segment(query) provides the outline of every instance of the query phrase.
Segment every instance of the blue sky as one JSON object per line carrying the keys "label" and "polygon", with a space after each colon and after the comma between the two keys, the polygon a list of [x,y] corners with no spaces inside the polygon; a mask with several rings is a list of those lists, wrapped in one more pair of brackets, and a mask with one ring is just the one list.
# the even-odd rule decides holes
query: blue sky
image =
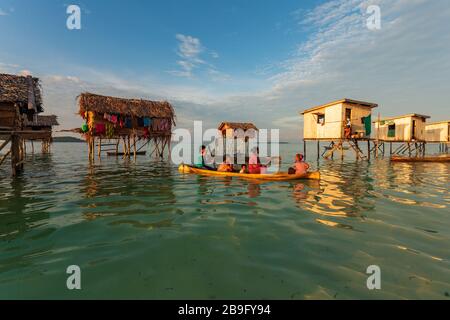
{"label": "blue sky", "polygon": [[[42,79],[46,111],[59,115],[62,129],[78,126],[81,120],[75,117],[75,96],[83,91],[93,91],[110,95],[170,100],[176,107],[180,126],[189,127],[193,120],[204,120],[206,126],[216,126],[221,120],[254,121],[259,127],[280,128],[282,139],[299,140],[302,120],[298,112],[306,107],[345,97],[378,102],[381,106],[378,111],[384,116],[413,112],[428,113],[436,120],[448,119],[449,102],[450,58],[449,32],[450,5],[447,1],[397,0],[263,1],[238,0],[118,1],[104,0],[73,2],[53,0],[0,0],[0,72],[31,73]],[[382,30],[372,31],[365,27],[366,7],[372,4],[380,5],[382,16]],[[66,8],[70,3],[81,6],[82,30],[66,29]]]}

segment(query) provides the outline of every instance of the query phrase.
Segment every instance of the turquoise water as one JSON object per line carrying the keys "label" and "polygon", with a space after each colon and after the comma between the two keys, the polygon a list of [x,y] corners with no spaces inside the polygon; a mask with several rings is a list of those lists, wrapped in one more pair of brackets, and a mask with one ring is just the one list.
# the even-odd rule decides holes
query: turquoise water
{"label": "turquoise water", "polygon": [[[237,298],[242,299],[400,299],[409,298],[432,299],[450,299],[450,164],[392,164],[383,159],[364,162],[353,160],[312,162],[313,167],[319,167],[323,178],[320,182],[279,182],[257,183],[234,178],[214,178],[179,174],[176,167],[141,156],[137,162],[105,157],[91,166],[87,160],[86,144],[54,144],[52,155],[28,155],[23,176],[12,180],[5,165],[0,170],[0,299],[35,298],[68,299],[74,298],[211,299]],[[66,287],[66,268],[70,265],[80,265],[82,290],[69,291]],[[381,290],[367,290],[365,269],[370,265],[378,265],[381,269]],[[291,159],[298,146],[290,144],[280,146],[283,159]]]}

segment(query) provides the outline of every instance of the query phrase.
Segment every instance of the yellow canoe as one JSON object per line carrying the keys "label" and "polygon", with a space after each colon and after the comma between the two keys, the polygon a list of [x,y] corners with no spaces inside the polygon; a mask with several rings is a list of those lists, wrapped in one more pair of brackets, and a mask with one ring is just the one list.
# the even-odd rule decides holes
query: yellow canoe
{"label": "yellow canoe", "polygon": [[244,174],[233,172],[221,172],[210,170],[205,169],[201,169],[187,165],[181,164],[178,169],[180,173],[192,173],[210,176],[220,176],[239,177],[249,179],[253,179],[271,181],[279,181],[298,180],[303,179],[316,180],[320,180],[320,171],[309,172],[305,175],[301,175],[289,174],[285,172],[282,172],[274,174]]}

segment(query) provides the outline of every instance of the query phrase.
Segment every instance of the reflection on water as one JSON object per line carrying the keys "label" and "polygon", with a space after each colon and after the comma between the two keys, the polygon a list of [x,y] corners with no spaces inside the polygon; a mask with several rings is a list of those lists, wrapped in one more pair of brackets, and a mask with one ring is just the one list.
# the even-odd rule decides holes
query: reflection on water
{"label": "reflection on water", "polygon": [[[284,298],[288,299],[317,298],[446,298],[449,291],[450,268],[449,168],[449,164],[390,163],[386,160],[360,161],[326,161],[318,163],[323,179],[319,181],[261,182],[225,177],[209,177],[179,174],[176,166],[142,157],[136,163],[118,158],[105,158],[92,164],[88,163],[83,144],[55,144],[53,155],[29,156],[24,176],[13,180],[5,178],[0,181],[0,298],[218,298]],[[77,263],[83,270],[84,291],[75,294],[64,289],[66,266]],[[383,273],[383,290],[377,292],[367,291],[365,269],[372,264],[380,265]],[[296,151],[292,145],[283,145],[281,152],[284,159],[289,159]],[[0,175],[7,177],[8,173],[3,168]]]}

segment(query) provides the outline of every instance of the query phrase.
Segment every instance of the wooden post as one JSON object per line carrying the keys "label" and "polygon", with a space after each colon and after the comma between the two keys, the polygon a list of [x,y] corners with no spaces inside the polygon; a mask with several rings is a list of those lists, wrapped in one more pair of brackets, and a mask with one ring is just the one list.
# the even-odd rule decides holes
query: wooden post
{"label": "wooden post", "polygon": [[133,145],[134,159],[136,162],[136,150],[137,152],[136,147],[136,137],[137,136],[133,135]]}
{"label": "wooden post", "polygon": [[13,134],[12,136],[11,143],[11,156],[12,174],[13,176],[17,176],[20,172],[21,171],[20,164],[20,138],[17,134]]}
{"label": "wooden post", "polygon": [[8,137],[2,144],[1,146],[0,144],[0,151],[11,141],[11,137]]}
{"label": "wooden post", "polygon": [[171,136],[172,135],[168,136],[168,156],[170,162],[171,159]]}
{"label": "wooden post", "polygon": [[34,154],[34,142],[32,139],[31,144],[32,150],[32,154]]}
{"label": "wooden post", "polygon": [[370,141],[368,138],[367,142],[368,150],[368,158],[370,161],[371,156],[370,145]]}
{"label": "wooden post", "polygon": [[307,152],[306,140],[304,138],[303,140],[303,150],[304,154],[302,155],[304,155],[304,159],[306,160]]}
{"label": "wooden post", "polygon": [[130,137],[128,134],[127,139],[127,154],[129,158],[131,154],[131,146],[130,141]]}
{"label": "wooden post", "polygon": [[320,158],[320,140],[317,140],[317,160],[321,159]]}
{"label": "wooden post", "polygon": [[1,157],[3,158],[0,159],[0,167],[6,159],[11,153],[11,150],[7,150],[9,151]]}
{"label": "wooden post", "polygon": [[117,139],[116,146],[116,158],[118,155],[119,149],[120,137]]}
{"label": "wooden post", "polygon": [[101,137],[99,137],[98,148],[98,157],[101,158],[101,151],[102,145],[102,141]]}
{"label": "wooden post", "polygon": [[123,159],[126,155],[126,142],[125,138],[126,140],[125,136],[122,137],[123,141]]}

